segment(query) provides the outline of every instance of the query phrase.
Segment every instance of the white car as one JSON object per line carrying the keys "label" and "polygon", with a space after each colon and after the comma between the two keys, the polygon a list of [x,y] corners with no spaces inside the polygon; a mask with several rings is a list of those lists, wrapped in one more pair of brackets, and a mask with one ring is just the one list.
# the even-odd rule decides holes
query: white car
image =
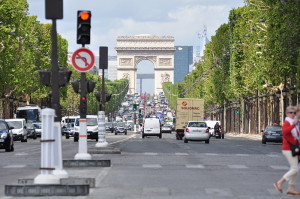
{"label": "white car", "polygon": [[12,126],[13,128],[12,130],[14,142],[15,141],[21,140],[19,141],[23,142],[27,142],[27,134],[26,123],[25,119],[5,119],[5,120],[11,128]]}
{"label": "white car", "polygon": [[188,121],[184,131],[184,143],[188,143],[188,141],[205,141],[208,145],[210,137],[209,128],[207,125],[206,121]]}

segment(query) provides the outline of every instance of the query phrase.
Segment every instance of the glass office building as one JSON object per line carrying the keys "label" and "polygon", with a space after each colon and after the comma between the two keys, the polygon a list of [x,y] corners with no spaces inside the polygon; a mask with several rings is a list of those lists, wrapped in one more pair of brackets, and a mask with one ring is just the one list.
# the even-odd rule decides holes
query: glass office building
{"label": "glass office building", "polygon": [[184,77],[190,72],[189,69],[190,65],[194,64],[193,63],[193,46],[175,46],[176,48],[176,50],[174,54],[174,83],[177,83],[184,80]]}

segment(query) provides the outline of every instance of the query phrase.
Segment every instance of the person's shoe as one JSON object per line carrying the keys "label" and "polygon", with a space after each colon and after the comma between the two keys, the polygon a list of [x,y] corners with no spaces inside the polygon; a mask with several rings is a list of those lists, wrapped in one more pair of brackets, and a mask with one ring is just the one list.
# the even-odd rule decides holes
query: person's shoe
{"label": "person's shoe", "polygon": [[291,195],[300,196],[300,192],[292,191],[294,192],[289,191],[288,190],[287,195]]}
{"label": "person's shoe", "polygon": [[[282,193],[282,189],[283,188],[279,187],[278,182],[276,182],[273,184],[277,191],[281,193]],[[289,191],[288,193],[290,193]]]}

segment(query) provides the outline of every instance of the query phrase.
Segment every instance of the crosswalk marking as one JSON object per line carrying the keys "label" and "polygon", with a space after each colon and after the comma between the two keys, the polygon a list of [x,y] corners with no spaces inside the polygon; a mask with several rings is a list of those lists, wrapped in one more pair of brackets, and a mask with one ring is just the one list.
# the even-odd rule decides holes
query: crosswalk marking
{"label": "crosswalk marking", "polygon": [[146,152],[145,151],[144,155],[158,155],[158,153]]}
{"label": "crosswalk marking", "polygon": [[199,164],[197,165],[186,165],[186,168],[196,168],[203,169],[206,167],[203,165]]}
{"label": "crosswalk marking", "polygon": [[23,168],[27,166],[25,165],[7,165],[5,166],[1,167],[3,168]]}
{"label": "crosswalk marking", "polygon": [[228,165],[229,168],[234,169],[247,169],[248,167],[244,165]]}
{"label": "crosswalk marking", "polygon": [[269,166],[273,169],[278,170],[287,170],[290,168],[288,166],[284,166],[274,165]]}
{"label": "crosswalk marking", "polygon": [[188,153],[175,153],[175,155],[181,156],[190,155]]}
{"label": "crosswalk marking", "polygon": [[158,164],[143,164],[143,168],[162,168],[162,166]]}

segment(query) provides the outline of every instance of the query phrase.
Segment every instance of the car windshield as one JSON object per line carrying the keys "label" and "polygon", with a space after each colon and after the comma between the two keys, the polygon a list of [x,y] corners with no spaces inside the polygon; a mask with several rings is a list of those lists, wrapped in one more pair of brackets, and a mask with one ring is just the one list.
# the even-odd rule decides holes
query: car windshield
{"label": "car windshield", "polygon": [[117,126],[120,127],[124,127],[126,125],[123,123],[118,123]]}
{"label": "car windshield", "polygon": [[7,130],[7,128],[4,122],[0,122],[0,131]]}
{"label": "car windshield", "polygon": [[170,127],[170,125],[169,124],[165,124],[162,126],[166,127]]}
{"label": "car windshield", "polygon": [[271,131],[281,131],[282,129],[282,127],[280,126],[269,126],[265,129]]}
{"label": "car windshield", "polygon": [[207,126],[205,122],[189,122],[188,127],[207,127]]}
{"label": "car windshield", "polygon": [[41,129],[41,124],[40,124],[34,123],[36,124],[33,124],[35,129]]}
{"label": "car windshield", "polygon": [[10,127],[15,127],[13,128],[18,129],[22,128],[22,122],[20,121],[7,121],[7,122]]}
{"label": "car windshield", "polygon": [[98,125],[97,120],[97,118],[87,118],[87,126],[97,126]]}

